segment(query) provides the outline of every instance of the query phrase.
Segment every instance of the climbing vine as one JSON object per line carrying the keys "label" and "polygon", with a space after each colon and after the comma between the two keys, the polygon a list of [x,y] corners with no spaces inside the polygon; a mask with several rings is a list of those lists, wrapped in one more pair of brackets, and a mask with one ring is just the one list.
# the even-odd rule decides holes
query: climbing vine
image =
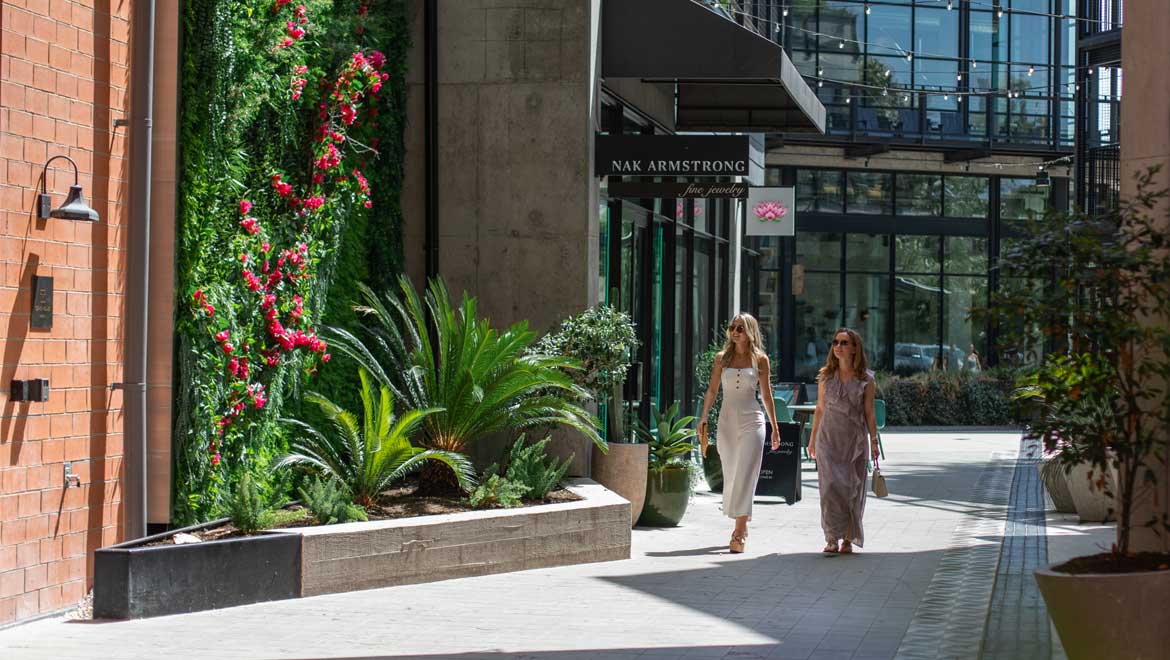
{"label": "climbing vine", "polygon": [[[216,516],[242,474],[251,473],[271,499],[278,499],[289,489],[265,468],[285,444],[274,417],[293,400],[304,379],[328,370],[329,347],[315,335],[317,325],[347,321],[345,291],[374,274],[400,269],[398,198],[401,170],[406,24],[403,0],[189,0],[185,3],[181,127],[177,329],[177,407],[174,440],[175,471],[172,520],[183,524]],[[345,390],[350,383],[336,376],[328,384]]]}

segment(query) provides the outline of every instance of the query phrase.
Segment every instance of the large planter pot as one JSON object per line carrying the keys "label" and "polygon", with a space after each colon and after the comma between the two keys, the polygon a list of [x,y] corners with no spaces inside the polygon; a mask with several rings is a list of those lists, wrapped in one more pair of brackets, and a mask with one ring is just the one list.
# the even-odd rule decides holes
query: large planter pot
{"label": "large planter pot", "polygon": [[1053,502],[1056,511],[1062,513],[1076,513],[1076,506],[1069,488],[1064,468],[1056,456],[1047,456],[1037,466],[1042,481]]}
{"label": "large planter pot", "polygon": [[681,467],[648,472],[644,509],[638,522],[643,525],[652,526],[677,526],[681,521],[687,509],[691,493],[691,471],[687,468]]}
{"label": "large planter pot", "polygon": [[[1112,519],[1110,512],[1113,507],[1113,500],[1101,489],[1091,488],[1089,474],[1092,466],[1086,463],[1076,465],[1068,472],[1066,482],[1075,506],[1080,522],[1104,522]],[[1112,482],[1112,474],[1107,478]],[[1110,491],[1114,490],[1110,482]]]}
{"label": "large planter pot", "polygon": [[1170,571],[1111,574],[1092,574],[1072,575],[1039,568],[1035,576],[1068,658],[1072,660],[1170,660],[1170,616],[1165,606],[1170,600]]}
{"label": "large planter pot", "polygon": [[298,597],[301,589],[301,539],[299,535],[280,532],[187,544],[145,547],[150,543],[168,538],[180,531],[189,532],[221,524],[217,521],[100,549],[94,553],[94,617],[112,619],[138,618],[183,613]]}
{"label": "large planter pot", "polygon": [[603,453],[594,446],[592,458],[592,478],[607,488],[623,497],[630,503],[631,527],[638,521],[645,500],[648,465],[648,446],[644,444],[629,444],[609,443],[607,453]]}
{"label": "large planter pot", "polygon": [[721,493],[723,488],[723,477],[721,459],[716,445],[712,444],[708,446],[707,454],[702,460],[704,475],[710,491],[714,493]]}

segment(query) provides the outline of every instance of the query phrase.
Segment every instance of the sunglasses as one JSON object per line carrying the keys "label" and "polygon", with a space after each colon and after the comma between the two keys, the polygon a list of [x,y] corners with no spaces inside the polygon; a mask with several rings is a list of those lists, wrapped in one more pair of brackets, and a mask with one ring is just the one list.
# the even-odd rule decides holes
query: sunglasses
{"label": "sunglasses", "polygon": [[831,345],[835,347],[838,346],[852,346],[853,342],[850,340],[839,340],[833,339]]}
{"label": "sunglasses", "polygon": [[745,332],[745,326],[737,324],[729,327],[729,332],[736,333]]}

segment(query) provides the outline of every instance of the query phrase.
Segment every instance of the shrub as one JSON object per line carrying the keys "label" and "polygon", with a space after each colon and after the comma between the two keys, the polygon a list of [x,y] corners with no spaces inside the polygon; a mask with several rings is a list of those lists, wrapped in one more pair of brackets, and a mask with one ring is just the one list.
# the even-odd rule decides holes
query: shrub
{"label": "shrub", "polygon": [[877,398],[886,401],[887,426],[974,426],[1003,425],[1011,423],[1011,403],[1012,377],[1010,372],[994,370],[979,375],[957,374],[920,373],[910,377],[880,374],[877,379]]}
{"label": "shrub", "polygon": [[335,481],[346,489],[353,501],[362,506],[372,506],[379,494],[387,487],[430,462],[442,463],[452,471],[460,487],[466,488],[475,484],[474,472],[468,459],[460,453],[438,450],[425,450],[411,445],[409,437],[435,409],[411,410],[395,418],[390,391],[385,385],[375,392],[368,373],[362,368],[359,373],[365,422],[359,427],[356,416],[317,393],[306,393],[305,401],[316,404],[329,424],[328,432],[322,432],[304,421],[287,419],[282,421],[303,433],[294,443],[294,451],[282,457],[276,464],[277,468],[297,467]]}
{"label": "shrub", "polygon": [[599,401],[606,402],[613,386],[622,384],[625,380],[631,357],[639,344],[634,326],[627,314],[607,305],[601,305],[565,319],[551,332],[540,339],[533,347],[533,352],[546,355],[558,355],[575,360],[580,364],[580,368],[565,372],[573,381],[590,392]]}
{"label": "shrub", "polygon": [[237,529],[246,534],[252,534],[270,527],[273,521],[273,515],[267,506],[250,474],[245,472],[237,484],[229,504],[229,514],[231,522]]}
{"label": "shrub", "polygon": [[529,486],[509,480],[498,473],[498,466],[493,464],[485,472],[485,477],[469,497],[470,505],[474,508],[491,508],[495,507],[508,508],[519,506],[523,497],[529,492]]}
{"label": "shrub", "polygon": [[508,467],[505,475],[507,480],[524,485],[529,488],[525,499],[544,500],[550,491],[556,488],[567,471],[572,457],[565,459],[559,466],[556,459],[549,460],[545,452],[549,437],[526,447],[523,434],[513,446],[510,452]]}
{"label": "shrub", "polygon": [[368,518],[365,511],[351,501],[344,489],[338,487],[334,481],[314,479],[306,488],[301,488],[299,492],[303,503],[312,513],[314,517],[319,523],[324,525],[354,521],[366,521]]}
{"label": "shrub", "polygon": [[[468,444],[494,432],[557,425],[575,428],[603,449],[606,443],[597,432],[595,419],[575,402],[589,395],[562,371],[580,367],[575,361],[559,356],[525,353],[536,337],[522,321],[501,332],[491,328],[489,322],[478,317],[476,300],[466,294],[456,309],[441,278],[430,282],[423,304],[408,277],[399,279],[400,295],[388,293],[382,298],[363,285],[360,289],[366,305],[356,309],[370,318],[367,342],[340,328],[329,328],[330,343],[355,361],[407,406],[418,409],[438,409],[422,422],[423,444],[431,449],[462,453]],[[455,490],[447,474],[432,472],[424,474],[423,489],[440,492]]]}

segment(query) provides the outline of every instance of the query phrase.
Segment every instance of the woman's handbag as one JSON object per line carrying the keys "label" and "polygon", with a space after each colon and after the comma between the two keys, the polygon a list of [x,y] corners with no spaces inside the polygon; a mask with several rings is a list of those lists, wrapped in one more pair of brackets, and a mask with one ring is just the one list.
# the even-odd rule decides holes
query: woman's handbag
{"label": "woman's handbag", "polygon": [[875,496],[879,498],[883,498],[888,496],[888,491],[885,478],[880,472],[877,458],[875,456],[874,461],[874,468],[871,479],[872,487],[872,491]]}

